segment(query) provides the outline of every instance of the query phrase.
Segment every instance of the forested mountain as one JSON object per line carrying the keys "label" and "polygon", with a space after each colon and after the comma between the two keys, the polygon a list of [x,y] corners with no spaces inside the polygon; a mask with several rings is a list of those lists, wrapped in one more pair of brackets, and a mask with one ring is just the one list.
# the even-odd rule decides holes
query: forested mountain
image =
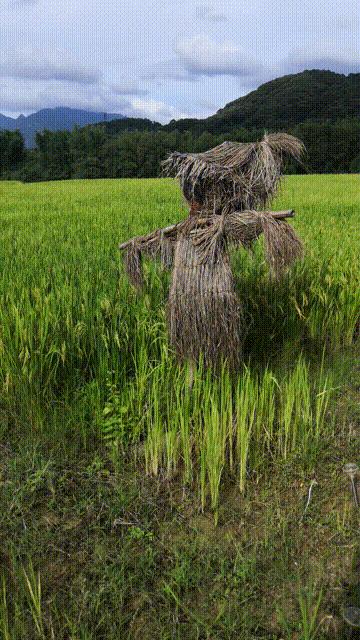
{"label": "forested mountain", "polygon": [[351,117],[360,117],[360,73],[346,76],[329,71],[311,70],[297,74],[284,76],[262,85],[255,91],[226,105],[223,109],[219,110],[213,120],[228,120],[235,115],[247,127],[257,126],[272,127],[290,127],[308,120],[331,121]]}
{"label": "forested mountain", "polygon": [[83,178],[154,177],[159,175],[161,162],[172,150],[202,152],[228,139],[246,142],[258,140],[267,131],[286,131],[300,138],[304,142],[307,152],[301,165],[289,164],[286,168],[287,172],[336,173],[360,171],[360,74],[341,75],[328,71],[313,70],[277,79],[263,85],[249,94],[227,105],[213,116],[202,120],[191,119],[175,121],[163,126],[148,119],[122,118],[81,127],[75,126],[73,130],[45,130],[35,134],[36,149],[26,149],[20,131],[0,131],[0,178],[5,179],[18,179],[26,181]]}
{"label": "forested mountain", "polygon": [[35,143],[35,136],[37,132],[42,131],[46,129],[51,131],[62,130],[71,130],[75,125],[80,126],[84,126],[88,124],[92,124],[115,119],[117,120],[125,117],[120,114],[106,114],[98,112],[91,112],[83,110],[64,107],[58,107],[56,108],[49,108],[41,110],[28,116],[21,115],[17,118],[11,118],[0,114],[0,129],[4,129],[13,131],[19,130],[23,136],[26,147],[33,147]]}
{"label": "forested mountain", "polygon": [[360,118],[360,74],[351,74],[347,76],[329,71],[309,70],[297,74],[284,76],[263,84],[256,90],[228,104],[214,115],[204,120],[188,119],[173,121],[164,127],[169,130],[176,129],[180,131],[190,130],[199,133],[203,131],[214,133],[225,133],[240,128],[268,128],[269,130],[286,129],[307,121],[327,122],[347,118]]}
{"label": "forested mountain", "polygon": [[120,121],[115,119],[113,120],[100,123],[103,125],[106,132],[111,135],[118,135],[125,132],[136,131],[157,131],[163,128],[161,124],[157,122],[148,119],[123,117]]}

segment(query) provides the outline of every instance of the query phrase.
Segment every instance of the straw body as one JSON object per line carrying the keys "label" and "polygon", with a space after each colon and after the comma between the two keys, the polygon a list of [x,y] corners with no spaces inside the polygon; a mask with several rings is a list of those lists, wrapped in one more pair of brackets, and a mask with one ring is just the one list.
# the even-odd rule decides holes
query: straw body
{"label": "straw body", "polygon": [[189,236],[181,236],[176,245],[172,278],[167,308],[168,328],[170,341],[179,359],[198,361],[201,353],[206,364],[217,364],[225,358],[232,369],[238,365],[241,355],[240,329],[241,325],[241,316],[240,305],[234,289],[234,280],[225,246],[219,248],[216,254],[204,260],[202,254]]}

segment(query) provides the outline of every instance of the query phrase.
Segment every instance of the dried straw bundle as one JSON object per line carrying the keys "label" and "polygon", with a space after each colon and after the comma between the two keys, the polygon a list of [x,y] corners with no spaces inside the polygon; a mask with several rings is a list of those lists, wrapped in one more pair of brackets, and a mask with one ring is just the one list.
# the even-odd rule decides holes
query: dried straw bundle
{"label": "dried straw bundle", "polygon": [[272,272],[278,276],[283,270],[292,265],[294,261],[302,255],[303,251],[302,244],[289,224],[281,219],[276,219],[271,212],[243,211],[221,216],[212,215],[202,221],[207,226],[200,225],[194,226],[190,234],[199,250],[203,260],[211,259],[218,250],[219,245],[226,246],[230,245],[241,246],[247,249],[251,248],[252,244],[263,232],[265,239],[265,255]]}
{"label": "dried straw bundle", "polygon": [[277,276],[303,252],[301,243],[284,219],[293,215],[292,211],[282,212],[256,211],[254,207],[263,206],[273,197],[279,184],[281,168],[286,155],[299,159],[304,146],[300,141],[288,134],[272,134],[265,136],[261,142],[249,144],[226,142],[204,153],[198,154],[173,153],[163,164],[164,173],[179,178],[184,195],[191,206],[190,215],[185,221],[123,243],[119,248],[125,251],[124,261],[129,277],[136,287],[143,283],[142,257],[160,258],[163,265],[168,268],[173,264],[173,271],[167,310],[170,341],[180,360],[196,361],[202,355],[207,364],[217,365],[225,358],[231,368],[237,366],[241,354],[242,315],[235,291],[228,253],[229,244],[250,249],[253,243],[263,232],[265,237],[265,253],[272,272]]}
{"label": "dried straw bundle", "polygon": [[206,152],[184,154],[176,152],[170,155],[162,164],[163,174],[179,178],[184,197],[190,202],[194,200],[202,206],[202,212],[217,213],[228,211],[251,209],[264,206],[275,193],[281,176],[281,169],[286,155],[299,160],[304,147],[298,139],[285,133],[265,135],[262,141],[254,143],[225,142]]}
{"label": "dried straw bundle", "polygon": [[236,295],[227,248],[231,244],[248,248],[263,232],[265,237],[265,255],[272,272],[277,276],[297,258],[301,255],[302,246],[289,225],[281,220],[273,219],[270,212],[245,211],[221,216],[215,215],[192,223],[190,229],[182,230],[181,235],[176,244],[173,274],[167,309],[170,341],[180,360],[189,359],[196,362],[201,353],[206,364],[219,365],[225,358],[230,368],[237,368],[241,354],[241,344],[240,335],[244,336],[245,330],[240,305]]}
{"label": "dried straw bundle", "polygon": [[190,237],[182,234],[177,243],[174,261],[174,267],[167,308],[168,326],[170,341],[180,361],[187,360],[198,362],[201,353],[205,363],[215,365],[226,359],[231,369],[238,365],[241,353],[240,333],[241,317],[240,305],[235,292],[233,277],[228,256],[224,245],[219,244],[218,251],[213,253],[203,260],[200,252]]}
{"label": "dried straw bundle", "polygon": [[144,284],[143,267],[143,256],[153,259],[159,259],[164,268],[170,269],[173,263],[175,247],[175,241],[177,237],[176,231],[170,235],[165,235],[164,230],[160,229],[146,236],[137,237],[132,239],[131,243],[125,243],[123,258],[125,269],[131,283],[137,288],[141,288]]}
{"label": "dried straw bundle", "polygon": [[300,240],[296,235],[293,229],[287,222],[275,220],[267,214],[261,213],[257,215],[260,217],[261,224],[265,239],[265,255],[271,270],[276,277],[280,276],[284,270],[290,266],[299,258],[303,256],[303,246]]}
{"label": "dried straw bundle", "polygon": [[141,288],[144,284],[143,277],[142,254],[138,244],[135,239],[129,244],[129,245],[123,255],[123,261],[126,272],[131,283],[137,288]]}
{"label": "dried straw bundle", "polygon": [[276,277],[302,253],[302,246],[291,227],[281,219],[277,220],[272,212],[243,211],[221,216],[214,215],[203,218],[195,217],[167,229],[132,240],[126,247],[125,264],[131,282],[138,287],[143,285],[142,267],[142,255],[164,258],[162,243],[166,248],[166,267],[173,258],[173,273],[167,308],[167,316],[170,341],[179,359],[197,361],[202,353],[205,363],[215,365],[226,359],[230,368],[235,368],[239,363],[241,352],[240,334],[244,334],[240,304],[237,298],[227,249],[231,245],[247,248],[263,233],[265,237],[265,255],[271,269]]}

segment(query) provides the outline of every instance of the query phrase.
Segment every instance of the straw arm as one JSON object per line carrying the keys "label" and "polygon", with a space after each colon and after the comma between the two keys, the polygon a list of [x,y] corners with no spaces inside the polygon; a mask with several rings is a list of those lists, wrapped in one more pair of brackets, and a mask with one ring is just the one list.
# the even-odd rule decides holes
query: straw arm
{"label": "straw arm", "polygon": [[[243,217],[253,214],[267,215],[270,218],[278,220],[281,220],[295,217],[295,210],[269,211],[262,211],[242,210],[239,211],[234,211],[231,215]],[[199,217],[196,223],[200,226],[205,225],[212,225],[216,219],[221,218],[217,214],[203,218]]]}
{"label": "straw arm", "polygon": [[181,226],[182,223],[177,223],[164,228],[163,228],[144,236],[138,236],[122,243],[118,245],[118,249],[122,250],[126,248],[134,242],[134,241],[139,244],[148,244],[157,241],[160,235],[168,236],[175,232],[177,228]]}
{"label": "straw arm", "polygon": [[[150,234],[143,236],[138,236],[122,243],[118,245],[119,250],[123,250],[133,243],[150,245],[158,240],[161,234],[166,237],[170,236],[180,228],[183,222],[181,222],[158,230]],[[292,218],[296,215],[294,210],[282,210],[284,211],[265,212],[274,219],[279,220],[288,218]],[[200,218],[197,221],[200,226],[204,224],[207,225],[211,225],[215,219],[212,217]],[[233,212],[241,214],[245,212]]]}

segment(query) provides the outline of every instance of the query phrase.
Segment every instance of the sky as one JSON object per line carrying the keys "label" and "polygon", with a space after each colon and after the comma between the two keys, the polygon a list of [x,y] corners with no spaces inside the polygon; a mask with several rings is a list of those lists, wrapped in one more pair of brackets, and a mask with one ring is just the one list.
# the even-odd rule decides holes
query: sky
{"label": "sky", "polygon": [[88,0],[0,0],[0,112],[13,117],[48,107],[65,106],[95,111],[117,113],[133,117],[146,117],[163,123],[183,117],[205,117],[214,113],[228,102],[248,93],[273,78],[307,69],[327,69],[346,74],[360,71],[360,43],[359,10],[357,0],[224,0]]}

